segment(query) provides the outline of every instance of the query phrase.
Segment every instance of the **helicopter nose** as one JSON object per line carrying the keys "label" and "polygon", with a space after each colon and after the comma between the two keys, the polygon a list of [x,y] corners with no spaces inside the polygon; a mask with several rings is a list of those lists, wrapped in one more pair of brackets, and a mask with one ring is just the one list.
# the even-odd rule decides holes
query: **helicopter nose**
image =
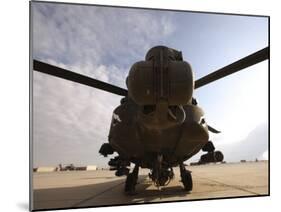
{"label": "helicopter nose", "polygon": [[143,106],[143,108],[140,114],[139,114],[141,121],[142,119],[141,123],[148,128],[155,129],[165,129],[176,125],[181,124],[185,121],[186,117],[185,111],[184,110],[182,106],[167,106],[169,105],[164,103],[166,102],[162,102],[155,105],[149,105]]}
{"label": "helicopter nose", "polygon": [[[184,110],[182,105],[178,106],[177,105],[175,106],[168,106],[168,108],[163,114],[163,111],[159,111],[159,116],[164,117],[165,115],[165,113],[168,117],[168,120],[183,123],[186,117],[186,114]],[[145,115],[150,116],[155,116],[156,109],[156,105],[144,105],[142,109],[142,113]]]}
{"label": "helicopter nose", "polygon": [[169,118],[170,119],[171,119],[181,124],[182,123],[185,121],[186,117],[186,115],[185,110],[184,110],[182,105],[178,106],[169,106],[168,110]]}

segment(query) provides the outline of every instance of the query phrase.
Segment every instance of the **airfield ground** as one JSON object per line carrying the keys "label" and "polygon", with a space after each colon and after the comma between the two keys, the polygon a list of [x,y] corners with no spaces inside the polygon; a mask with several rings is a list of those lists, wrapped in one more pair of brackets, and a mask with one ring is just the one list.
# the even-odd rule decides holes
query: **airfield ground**
{"label": "airfield ground", "polygon": [[148,170],[140,169],[139,183],[136,187],[138,194],[131,196],[126,196],[123,192],[125,177],[115,177],[114,172],[106,170],[88,171],[78,171],[39,173],[33,173],[34,203],[34,209],[74,208],[81,207],[109,205],[132,204],[150,202],[162,202],[182,200],[207,199],[213,198],[264,195],[268,195],[268,164],[266,160],[262,162],[232,163],[222,164],[215,164],[196,166],[189,166],[188,169],[192,171],[193,181],[193,190],[189,193],[183,190],[180,180],[179,169],[174,169],[175,177],[168,186],[158,190],[147,177]]}

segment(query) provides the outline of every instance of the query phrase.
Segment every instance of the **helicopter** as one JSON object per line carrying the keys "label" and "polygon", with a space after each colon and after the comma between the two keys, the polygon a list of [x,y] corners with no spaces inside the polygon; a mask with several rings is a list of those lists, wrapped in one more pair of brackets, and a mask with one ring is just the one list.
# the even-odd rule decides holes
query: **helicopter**
{"label": "helicopter", "polygon": [[[224,158],[222,151],[216,151],[213,142],[209,140],[209,131],[213,133],[221,132],[208,125],[205,119],[203,109],[199,107],[197,101],[193,95],[193,91],[210,83],[263,61],[269,58],[269,47],[264,48],[203,77],[194,81],[193,72],[190,64],[183,60],[182,52],[165,46],[154,46],[146,53],[145,60],[133,64],[126,79],[127,90],[111,84],[107,83],[37,60],[33,60],[33,70],[106,91],[123,97],[118,107],[114,109],[107,142],[100,147],[99,153],[105,157],[117,153],[115,157],[110,159],[108,163],[110,170],[115,171],[115,176],[126,176],[125,186],[124,190],[126,194],[135,194],[138,180],[139,168],[145,168],[150,170],[149,177],[157,187],[166,186],[174,177],[173,167],[179,167],[181,179],[184,189],[189,192],[193,189],[193,185],[191,172],[187,170],[184,162],[202,150],[207,153],[202,155],[198,163],[222,162]],[[130,163],[134,164],[134,169],[130,171]]]}

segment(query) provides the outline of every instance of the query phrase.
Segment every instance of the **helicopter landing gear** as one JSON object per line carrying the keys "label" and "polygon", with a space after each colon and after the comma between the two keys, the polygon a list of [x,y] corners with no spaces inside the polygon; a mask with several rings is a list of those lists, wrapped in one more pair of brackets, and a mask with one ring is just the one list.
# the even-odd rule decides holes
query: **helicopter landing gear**
{"label": "helicopter landing gear", "polygon": [[159,188],[161,186],[167,186],[174,177],[173,169],[171,168],[162,168],[161,170],[157,170],[153,169],[151,174],[150,172],[149,174],[149,178],[153,181],[155,186]]}
{"label": "helicopter landing gear", "polygon": [[173,169],[170,167],[166,165],[168,164],[163,163],[163,155],[159,154],[158,156],[157,154],[156,162],[155,160],[154,166],[149,174],[149,178],[153,181],[155,186],[158,188],[161,186],[165,186],[169,184],[171,180],[174,176]]}
{"label": "helicopter landing gear", "polygon": [[215,148],[212,142],[210,141],[208,141],[204,146],[202,149],[202,151],[209,152],[207,153],[212,152],[216,149]]}
{"label": "helicopter landing gear", "polygon": [[222,162],[224,158],[224,156],[222,152],[220,151],[215,151],[214,152],[215,148],[212,142],[210,141],[208,141],[204,146],[202,149],[202,151],[208,152],[207,153],[203,155],[202,154],[198,163],[201,164],[209,163],[214,162]]}
{"label": "helicopter landing gear", "polygon": [[130,166],[130,162],[124,158],[120,157],[121,156],[117,156],[114,158],[110,159],[110,162],[109,160],[108,164],[110,167],[111,172],[112,170],[116,170],[115,175],[119,177],[119,176],[128,175],[129,173],[129,168],[126,167]]}
{"label": "helicopter landing gear", "polygon": [[131,195],[132,195],[136,194],[135,187],[137,183],[139,170],[139,166],[140,165],[136,164],[133,170],[133,172],[128,174],[125,182],[125,186],[124,190],[126,194]]}
{"label": "helicopter landing gear", "polygon": [[184,189],[187,191],[191,191],[193,187],[192,177],[191,175],[191,171],[185,169],[185,167],[183,163],[179,166],[180,168],[181,180],[184,186]]}

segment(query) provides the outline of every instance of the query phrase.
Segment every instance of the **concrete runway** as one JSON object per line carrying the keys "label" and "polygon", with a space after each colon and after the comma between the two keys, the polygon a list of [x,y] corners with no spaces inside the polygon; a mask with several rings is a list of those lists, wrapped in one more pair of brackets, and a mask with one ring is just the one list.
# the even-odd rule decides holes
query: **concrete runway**
{"label": "concrete runway", "polygon": [[179,169],[174,168],[175,178],[171,181],[169,185],[158,190],[147,177],[148,170],[144,169],[140,169],[139,182],[136,188],[138,193],[132,196],[128,196],[123,193],[125,177],[116,177],[113,171],[104,170],[92,171],[77,171],[42,173],[33,173],[34,203],[34,209],[74,208],[79,207],[110,205],[131,204],[151,202],[156,202],[184,200],[192,200],[216,198],[261,195],[268,195],[268,162],[248,162],[246,163],[239,163],[215,164],[196,166],[188,166],[187,168],[192,171],[193,181],[193,190],[189,193],[184,191],[180,178]]}

